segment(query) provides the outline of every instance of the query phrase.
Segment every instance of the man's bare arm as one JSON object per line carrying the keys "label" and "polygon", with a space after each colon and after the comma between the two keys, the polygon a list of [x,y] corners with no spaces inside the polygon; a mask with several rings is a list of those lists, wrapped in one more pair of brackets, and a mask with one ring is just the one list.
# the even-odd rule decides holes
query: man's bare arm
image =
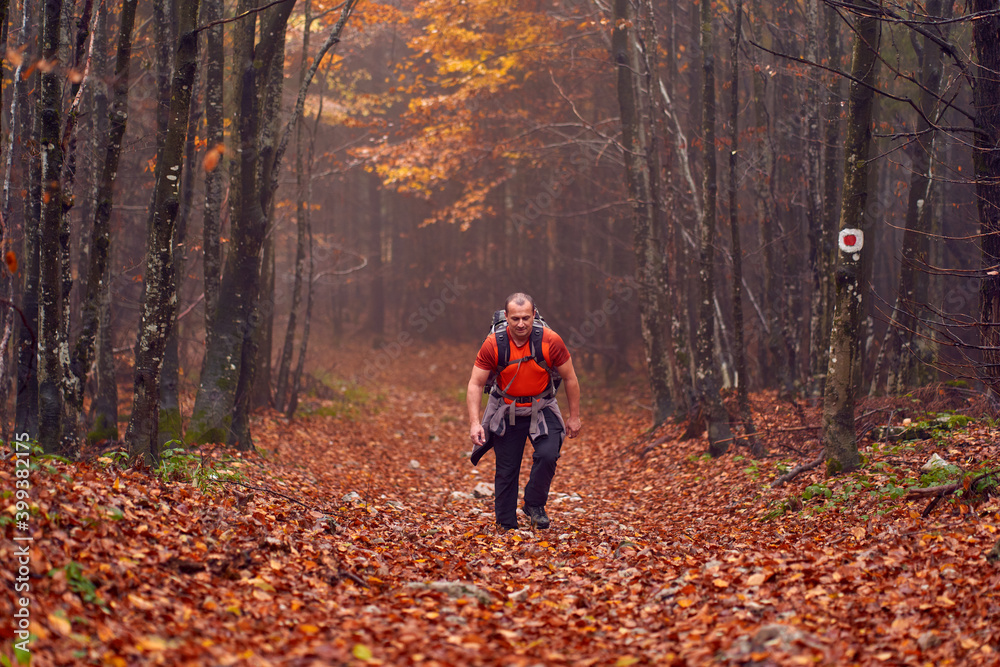
{"label": "man's bare arm", "polygon": [[480,422],[480,410],[482,397],[486,383],[489,379],[490,371],[474,365],[467,389],[467,406],[470,423],[470,438],[477,444],[483,444],[486,439],[484,430]]}
{"label": "man's bare arm", "polygon": [[569,415],[566,421],[567,435],[572,438],[576,437],[579,433],[582,426],[580,411],[580,385],[571,358],[556,368],[562,378],[566,391],[568,402]]}

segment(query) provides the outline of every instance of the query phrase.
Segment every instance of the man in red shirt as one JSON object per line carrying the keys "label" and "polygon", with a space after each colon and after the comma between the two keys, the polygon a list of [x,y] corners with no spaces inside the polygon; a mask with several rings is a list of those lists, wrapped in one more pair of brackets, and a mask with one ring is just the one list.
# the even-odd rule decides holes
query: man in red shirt
{"label": "man in red shirt", "polygon": [[[546,326],[533,336],[535,326],[535,304],[529,295],[516,293],[507,298],[504,310],[507,322],[506,336],[509,340],[509,363],[501,369],[498,365],[499,349],[496,333],[491,333],[484,342],[477,356],[467,390],[467,403],[470,421],[470,438],[478,448],[490,442],[496,454],[495,495],[496,522],[502,531],[518,528],[516,512],[520,470],[526,439],[530,439],[534,449],[530,477],[525,487],[523,510],[535,528],[547,528],[550,522],[545,507],[564,435],[575,438],[581,430],[579,383],[568,349],[559,335]],[[548,368],[556,370],[565,384],[569,410],[569,417],[564,422],[557,402],[549,371],[537,362],[534,346],[540,343],[542,356]],[[499,371],[491,390],[484,415],[480,418],[481,398],[487,383],[494,371]]]}

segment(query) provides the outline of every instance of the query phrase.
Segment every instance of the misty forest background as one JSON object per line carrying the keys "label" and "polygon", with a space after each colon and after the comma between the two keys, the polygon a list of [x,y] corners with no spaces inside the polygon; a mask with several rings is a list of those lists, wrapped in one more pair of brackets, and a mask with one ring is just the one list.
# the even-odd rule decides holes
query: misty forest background
{"label": "misty forest background", "polygon": [[[579,0],[524,2],[484,0],[319,1],[195,0],[5,2],[2,115],[2,374],[3,437],[27,431],[48,450],[76,455],[87,441],[125,440],[132,454],[155,461],[164,441],[251,443],[249,414],[267,405],[293,416],[301,395],[328,387],[391,381],[393,360],[432,340],[472,345],[482,339],[492,310],[513,290],[532,293],[547,321],[565,337],[584,376],[612,383],[626,374],[649,376],[652,425],[678,415],[706,422],[714,454],[754,431],[748,416],[720,412],[720,392],[770,390],[823,402],[825,455],[842,469],[858,465],[851,416],[856,398],[958,379],[976,393],[996,388],[1000,175],[1000,10],[985,0],[916,2]],[[337,344],[354,344],[365,357],[355,377],[338,377]]]}

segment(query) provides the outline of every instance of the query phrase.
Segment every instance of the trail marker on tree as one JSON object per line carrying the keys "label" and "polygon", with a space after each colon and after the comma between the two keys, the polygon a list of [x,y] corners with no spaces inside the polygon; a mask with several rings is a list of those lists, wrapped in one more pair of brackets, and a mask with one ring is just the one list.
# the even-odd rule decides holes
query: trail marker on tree
{"label": "trail marker on tree", "polygon": [[840,231],[838,242],[840,250],[846,253],[853,253],[855,262],[859,259],[858,255],[862,249],[864,244],[864,234],[862,230],[853,228],[845,228]]}

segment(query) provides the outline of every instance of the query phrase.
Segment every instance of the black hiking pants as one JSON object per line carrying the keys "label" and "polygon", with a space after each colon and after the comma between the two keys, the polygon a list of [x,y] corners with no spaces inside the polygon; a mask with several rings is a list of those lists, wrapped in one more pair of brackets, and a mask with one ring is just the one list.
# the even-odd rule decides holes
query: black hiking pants
{"label": "black hiking pants", "polygon": [[[491,435],[495,439],[494,450],[496,458],[495,489],[495,508],[496,520],[503,528],[514,528],[518,527],[517,514],[517,504],[520,468],[530,425],[530,416],[517,417],[514,425],[507,424],[504,436]],[[531,506],[544,506],[547,501],[550,485],[554,476],[564,434],[563,426],[550,409],[544,409],[542,414],[548,426],[548,434],[533,440],[533,460],[529,480],[524,489],[524,503]]]}

